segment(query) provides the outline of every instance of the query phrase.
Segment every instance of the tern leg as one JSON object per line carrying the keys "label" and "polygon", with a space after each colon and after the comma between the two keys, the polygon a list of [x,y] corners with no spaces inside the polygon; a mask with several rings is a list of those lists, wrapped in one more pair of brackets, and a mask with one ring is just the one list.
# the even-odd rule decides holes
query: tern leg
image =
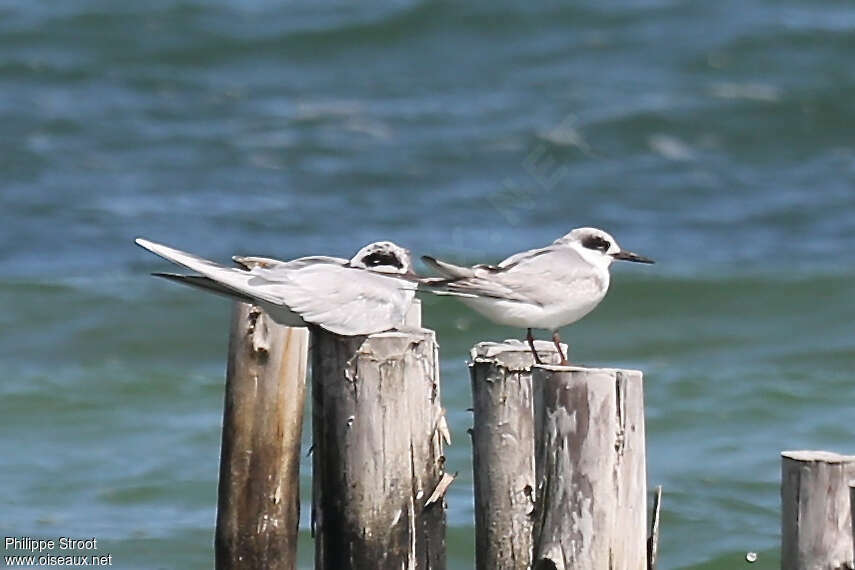
{"label": "tern leg", "polygon": [[526,340],[527,340],[532,353],[537,364],[543,364],[539,357],[535,349],[534,344],[534,338],[532,334],[532,329],[528,327],[527,332]]}
{"label": "tern leg", "polygon": [[562,350],[561,345],[560,346],[561,340],[557,330],[553,332],[552,339],[555,346],[561,358],[560,365],[565,366],[569,365],[569,362],[566,357]]}

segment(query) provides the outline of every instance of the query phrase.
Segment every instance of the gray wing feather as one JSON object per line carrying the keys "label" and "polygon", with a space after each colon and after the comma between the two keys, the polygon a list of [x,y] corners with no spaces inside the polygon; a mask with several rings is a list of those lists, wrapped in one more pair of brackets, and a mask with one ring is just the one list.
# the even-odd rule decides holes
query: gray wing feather
{"label": "gray wing feather", "polygon": [[478,265],[471,267],[462,267],[428,256],[422,256],[422,260],[430,267],[442,275],[442,278],[427,278],[421,280],[421,284],[429,291],[435,294],[472,298],[482,296],[493,296],[502,298],[513,293],[502,287],[498,288],[488,280],[482,278],[482,274],[495,272],[498,268],[487,265]]}
{"label": "gray wing feather", "polygon": [[282,299],[285,304],[304,319],[337,334],[350,335],[368,334],[397,327],[402,324],[414,296],[416,284],[400,279],[380,274],[333,264],[307,265],[297,270],[291,270],[286,278],[269,278],[272,283],[269,287],[270,293]]}
{"label": "gray wing feather", "polygon": [[[439,279],[423,284],[430,290],[437,293],[467,297],[486,297],[540,305],[557,300],[565,293],[563,287],[586,280],[591,281],[590,286],[596,289],[598,277],[580,255],[571,249],[549,246],[545,248],[523,252],[514,255],[501,262],[498,266],[475,266],[470,270],[475,274],[471,277]],[[561,283],[562,287],[543,288],[543,282]]]}
{"label": "gray wing feather", "polygon": [[425,284],[428,290],[436,294],[471,298],[486,297],[529,303],[534,302],[529,297],[517,293],[513,288],[495,280],[477,276],[455,280],[448,279]]}

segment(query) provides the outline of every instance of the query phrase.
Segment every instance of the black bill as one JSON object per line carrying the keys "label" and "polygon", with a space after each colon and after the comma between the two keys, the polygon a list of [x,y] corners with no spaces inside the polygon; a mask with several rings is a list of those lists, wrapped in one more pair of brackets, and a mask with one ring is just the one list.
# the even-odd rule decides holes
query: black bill
{"label": "black bill", "polygon": [[614,259],[634,262],[652,264],[656,262],[652,259],[648,258],[629,251],[621,251],[611,255]]}

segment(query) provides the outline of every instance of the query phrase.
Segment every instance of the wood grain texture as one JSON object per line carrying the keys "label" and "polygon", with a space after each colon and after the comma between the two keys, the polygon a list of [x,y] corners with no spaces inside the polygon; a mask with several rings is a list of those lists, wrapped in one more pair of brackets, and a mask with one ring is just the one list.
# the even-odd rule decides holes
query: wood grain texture
{"label": "wood grain texture", "polygon": [[852,513],[849,494],[849,482],[855,478],[855,457],[820,451],[784,451],[782,455],[782,544],[781,548],[782,570],[840,570],[853,568],[853,548]]}
{"label": "wood grain texture", "polygon": [[416,570],[442,570],[445,566],[445,505],[441,499],[429,505],[425,504],[442,479],[444,462],[441,433],[444,420],[440,399],[437,346],[433,331],[423,329],[416,331],[380,333],[366,337],[341,337],[321,331],[313,331],[313,398],[314,460],[313,521],[315,540],[315,568],[321,570],[403,569]]}
{"label": "wood grain texture", "polygon": [[216,569],[221,570],[252,569],[293,570],[296,566],[297,535],[299,520],[299,465],[309,334],[307,329],[286,327],[275,323],[258,307],[240,302],[235,304],[232,321],[225,398],[215,547]]}
{"label": "wood grain texture", "polygon": [[536,464],[536,496],[533,568],[537,570],[593,568],[631,570],[643,570],[647,567],[646,528],[646,479],[644,409],[641,372],[631,370],[596,369],[544,365],[534,367],[533,383],[540,385],[535,406],[535,417],[539,419]]}

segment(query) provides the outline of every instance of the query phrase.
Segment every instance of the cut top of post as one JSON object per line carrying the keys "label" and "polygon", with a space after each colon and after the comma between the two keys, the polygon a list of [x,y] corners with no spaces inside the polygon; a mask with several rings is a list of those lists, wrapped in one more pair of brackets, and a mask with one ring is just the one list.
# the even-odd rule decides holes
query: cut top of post
{"label": "cut top of post", "polygon": [[[471,363],[499,361],[506,368],[513,371],[529,371],[533,363],[530,348],[527,343],[517,339],[509,339],[502,342],[479,342],[470,351]],[[545,340],[534,340],[535,349],[541,356],[546,355],[554,356],[557,362],[558,355],[553,343]],[[568,345],[562,344],[562,348],[566,353]]]}
{"label": "cut top of post", "polygon": [[370,352],[373,357],[381,360],[392,359],[401,359],[407,351],[410,345],[415,342],[434,341],[434,332],[429,329],[418,328],[406,331],[399,331],[393,330],[370,335],[370,339],[389,339],[389,342],[383,342],[367,344],[361,344],[357,350],[361,353]]}
{"label": "cut top of post", "polygon": [[571,365],[566,366],[555,364],[541,364],[535,366],[540,369],[546,370],[552,372],[582,372],[595,374],[600,373],[614,376],[617,373],[632,373],[641,374],[642,372],[638,370],[630,369],[599,367],[591,367]]}
{"label": "cut top of post", "polygon": [[825,451],[803,450],[793,450],[780,452],[782,457],[796,461],[805,462],[820,462],[833,464],[837,464],[855,462],[855,455],[846,455]]}

